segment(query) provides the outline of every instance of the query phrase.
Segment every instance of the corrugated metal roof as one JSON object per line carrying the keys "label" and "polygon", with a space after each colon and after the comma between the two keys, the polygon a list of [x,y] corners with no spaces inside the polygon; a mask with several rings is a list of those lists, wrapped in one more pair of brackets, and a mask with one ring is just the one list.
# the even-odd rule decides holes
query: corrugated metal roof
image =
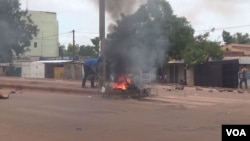
{"label": "corrugated metal roof", "polygon": [[65,63],[72,62],[72,60],[44,60],[42,61],[37,61],[35,62],[46,63]]}
{"label": "corrugated metal roof", "polygon": [[171,64],[184,64],[184,61],[182,60],[172,60],[167,63]]}

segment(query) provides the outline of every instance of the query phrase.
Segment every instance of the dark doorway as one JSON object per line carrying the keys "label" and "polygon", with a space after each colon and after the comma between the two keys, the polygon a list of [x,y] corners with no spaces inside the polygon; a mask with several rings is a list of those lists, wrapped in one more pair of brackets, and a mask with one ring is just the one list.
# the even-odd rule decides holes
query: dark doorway
{"label": "dark doorway", "polygon": [[178,65],[173,64],[171,65],[170,66],[170,83],[178,83],[178,75],[179,69]]}

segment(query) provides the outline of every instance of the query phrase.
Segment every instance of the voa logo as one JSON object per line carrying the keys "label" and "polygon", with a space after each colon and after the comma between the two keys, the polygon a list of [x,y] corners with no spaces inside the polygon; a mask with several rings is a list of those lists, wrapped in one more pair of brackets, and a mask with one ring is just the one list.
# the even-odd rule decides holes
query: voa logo
{"label": "voa logo", "polygon": [[244,129],[238,130],[240,129],[226,129],[226,132],[228,136],[246,136],[246,133]]}

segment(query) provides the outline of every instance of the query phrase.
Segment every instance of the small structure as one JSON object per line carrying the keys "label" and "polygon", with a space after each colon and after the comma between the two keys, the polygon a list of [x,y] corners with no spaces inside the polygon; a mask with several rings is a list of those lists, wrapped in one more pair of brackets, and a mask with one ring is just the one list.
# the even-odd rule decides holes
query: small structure
{"label": "small structure", "polygon": [[238,86],[238,76],[239,66],[239,62],[236,58],[236,60],[229,60],[215,61],[211,61],[194,67],[194,85],[197,86],[216,87],[235,88],[239,87]]}
{"label": "small structure", "polygon": [[0,63],[0,76],[6,76],[7,75],[7,71],[10,65],[9,63]]}
{"label": "small structure", "polygon": [[22,67],[21,72],[21,77],[28,78],[45,78],[45,64],[40,62],[24,62],[20,65],[22,66],[21,69]]}
{"label": "small structure", "polygon": [[169,76],[169,78],[168,78],[170,83],[178,83],[181,81],[179,80],[184,80],[185,82],[186,78],[186,72],[185,65],[184,61],[180,60],[172,60],[168,62],[167,72],[167,76]]}
{"label": "small structure", "polygon": [[43,61],[38,61],[36,62],[44,64],[44,74],[45,78],[58,79],[59,79],[59,80],[64,78],[64,68],[65,64],[72,62],[71,60],[45,60]]}

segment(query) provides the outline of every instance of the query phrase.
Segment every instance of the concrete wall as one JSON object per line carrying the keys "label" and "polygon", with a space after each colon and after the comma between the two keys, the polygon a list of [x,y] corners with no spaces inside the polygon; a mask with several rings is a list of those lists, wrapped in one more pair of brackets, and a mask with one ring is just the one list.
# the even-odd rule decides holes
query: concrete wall
{"label": "concrete wall", "polygon": [[33,11],[29,11],[29,14],[31,14],[31,18],[33,21],[37,26],[39,30],[37,37],[33,37],[35,38],[31,41],[31,46],[29,47],[30,51],[28,51],[24,54],[27,56],[44,57],[58,57],[59,55],[59,48],[58,41],[59,43],[58,30],[58,23],[56,15],[56,13],[51,12]]}
{"label": "concrete wall", "polygon": [[0,67],[0,76],[5,76],[6,75],[4,69],[4,67]]}
{"label": "concrete wall", "polygon": [[82,63],[68,63],[64,65],[64,75],[63,79],[67,79],[78,80],[82,80],[83,76],[83,72]]}
{"label": "concrete wall", "polygon": [[193,68],[190,68],[186,70],[186,80],[187,86],[194,86],[194,72]]}
{"label": "concrete wall", "polygon": [[22,63],[22,72],[21,77],[32,78],[45,78],[45,65],[43,63],[35,62],[25,62],[27,63]]}

